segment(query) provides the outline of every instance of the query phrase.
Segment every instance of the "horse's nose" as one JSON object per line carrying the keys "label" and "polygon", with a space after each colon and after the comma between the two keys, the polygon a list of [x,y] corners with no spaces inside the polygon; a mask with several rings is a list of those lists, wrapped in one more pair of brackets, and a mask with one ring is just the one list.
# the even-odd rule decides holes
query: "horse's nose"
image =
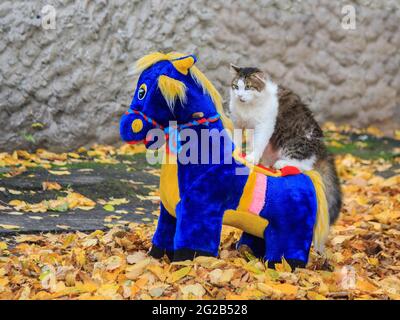
{"label": "horse's nose", "polygon": [[143,123],[141,119],[135,119],[132,123],[131,127],[133,132],[135,133],[139,133],[143,128]]}

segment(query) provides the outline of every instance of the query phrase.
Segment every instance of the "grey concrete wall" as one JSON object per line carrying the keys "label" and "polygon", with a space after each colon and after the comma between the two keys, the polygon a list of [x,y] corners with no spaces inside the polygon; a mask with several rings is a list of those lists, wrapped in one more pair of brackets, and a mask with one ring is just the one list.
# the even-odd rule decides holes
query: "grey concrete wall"
{"label": "grey concrete wall", "polygon": [[[139,1],[135,0],[45,1],[1,0],[0,8],[0,150],[20,148],[48,147],[57,150],[64,150],[94,143],[115,143],[119,141],[118,124],[119,117],[129,105],[134,86],[134,78],[127,72],[136,59],[153,50],[174,50],[198,54],[199,66],[216,85],[227,101],[230,76],[228,68],[229,63],[258,66],[270,73],[275,80],[292,88],[307,100],[320,121],[330,120],[349,123],[355,126],[377,125],[387,131],[399,125],[400,111],[399,89],[400,85],[400,5],[398,0],[376,1],[293,1],[255,0],[243,1],[209,0],[197,1],[174,0],[166,1],[157,0]],[[341,10],[343,4],[353,4],[356,9],[356,30],[345,30],[341,27],[342,15]],[[56,9],[56,30],[45,30],[42,26],[42,7],[51,3]],[[40,128],[31,125],[40,122],[44,126]]]}

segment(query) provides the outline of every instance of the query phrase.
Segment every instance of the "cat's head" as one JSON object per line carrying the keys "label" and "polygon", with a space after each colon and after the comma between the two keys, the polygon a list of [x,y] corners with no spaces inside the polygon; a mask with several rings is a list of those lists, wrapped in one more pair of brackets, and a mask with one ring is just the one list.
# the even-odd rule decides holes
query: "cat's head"
{"label": "cat's head", "polygon": [[234,74],[234,77],[231,83],[231,96],[239,102],[243,104],[250,104],[254,102],[259,98],[265,95],[267,77],[260,69],[253,67],[244,67],[242,68],[235,65],[231,64],[231,68]]}

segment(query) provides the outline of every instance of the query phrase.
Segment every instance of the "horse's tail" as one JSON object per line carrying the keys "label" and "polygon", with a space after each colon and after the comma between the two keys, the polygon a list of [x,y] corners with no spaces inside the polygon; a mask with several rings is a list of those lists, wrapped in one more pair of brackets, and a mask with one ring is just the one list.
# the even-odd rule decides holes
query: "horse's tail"
{"label": "horse's tail", "polygon": [[313,183],[315,189],[317,202],[317,210],[316,221],[314,227],[313,239],[314,247],[318,252],[322,253],[324,250],[324,246],[329,233],[329,219],[328,204],[326,194],[326,189],[322,178],[318,171],[313,170],[305,172],[306,175],[309,176]]}

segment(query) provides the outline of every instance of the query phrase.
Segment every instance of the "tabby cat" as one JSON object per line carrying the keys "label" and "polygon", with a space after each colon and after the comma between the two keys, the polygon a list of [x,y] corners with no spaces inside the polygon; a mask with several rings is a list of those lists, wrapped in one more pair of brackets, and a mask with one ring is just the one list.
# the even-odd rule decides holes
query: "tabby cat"
{"label": "tabby cat", "polygon": [[252,152],[246,156],[247,160],[280,169],[286,166],[294,166],[303,171],[314,169],[321,174],[325,185],[331,224],[335,221],[339,214],[341,206],[341,193],[339,181],[334,163],[334,158],[327,150],[323,140],[323,133],[310,110],[301,100],[299,96],[290,90],[273,82],[268,75],[257,68],[251,67],[242,68],[231,64],[234,74],[231,85],[229,110],[236,129],[254,129],[254,138],[250,139]]}

